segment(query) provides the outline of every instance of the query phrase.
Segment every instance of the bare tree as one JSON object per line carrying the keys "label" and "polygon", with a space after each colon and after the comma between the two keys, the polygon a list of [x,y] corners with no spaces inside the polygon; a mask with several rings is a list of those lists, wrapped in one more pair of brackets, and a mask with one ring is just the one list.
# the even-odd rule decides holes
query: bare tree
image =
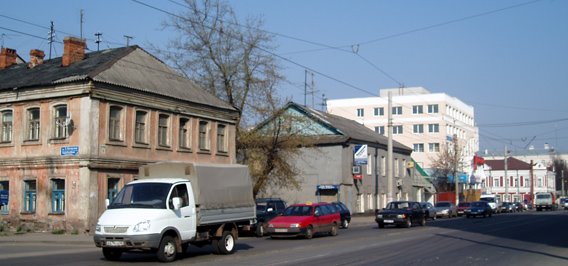
{"label": "bare tree", "polygon": [[283,78],[279,73],[279,67],[274,56],[266,52],[274,48],[272,44],[273,36],[262,29],[263,21],[258,18],[247,18],[243,25],[237,18],[232,8],[227,4],[219,0],[185,0],[187,8],[183,13],[171,17],[169,21],[165,22],[165,26],[172,28],[179,33],[178,37],[169,43],[168,51],[158,51],[163,57],[182,73],[218,97],[226,101],[238,109],[241,114],[238,121],[240,126],[246,127],[255,122],[259,115],[258,111],[268,107],[263,99],[269,94],[276,98],[274,88]]}
{"label": "bare tree", "polygon": [[185,0],[187,8],[183,13],[173,16],[164,25],[177,31],[180,35],[175,39],[170,41],[168,51],[156,50],[160,55],[187,77],[193,80],[216,96],[226,101],[238,109],[240,113],[237,129],[237,149],[239,161],[248,164],[254,184],[254,196],[268,188],[300,188],[297,179],[299,172],[290,162],[300,152],[300,148],[310,144],[299,135],[283,129],[293,121],[280,118],[272,121],[262,130],[245,130],[257,122],[278,116],[284,101],[277,93],[277,87],[283,79],[276,58],[269,51],[273,49],[273,36],[262,29],[263,21],[257,18],[247,18],[245,22],[241,23],[230,6],[220,0]]}
{"label": "bare tree", "polygon": [[461,155],[463,148],[457,141],[450,144],[452,145],[443,144],[436,158],[432,162],[432,168],[434,169],[433,178],[433,183],[439,193],[440,192],[455,191],[455,186],[454,182],[449,182],[448,176],[452,175],[455,179],[457,174],[463,169],[463,164],[461,161]]}

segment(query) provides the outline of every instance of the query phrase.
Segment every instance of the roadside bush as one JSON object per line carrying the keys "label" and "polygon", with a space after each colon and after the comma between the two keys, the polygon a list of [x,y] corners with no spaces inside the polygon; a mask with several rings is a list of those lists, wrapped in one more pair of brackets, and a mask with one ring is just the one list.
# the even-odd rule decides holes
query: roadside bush
{"label": "roadside bush", "polygon": [[56,229],[52,231],[52,234],[61,235],[61,234],[65,234],[66,232],[66,230],[64,229]]}

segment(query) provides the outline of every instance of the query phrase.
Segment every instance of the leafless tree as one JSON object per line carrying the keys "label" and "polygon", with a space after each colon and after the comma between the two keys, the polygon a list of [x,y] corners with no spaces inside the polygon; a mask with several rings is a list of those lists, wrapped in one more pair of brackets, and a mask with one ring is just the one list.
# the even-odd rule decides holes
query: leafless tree
{"label": "leafless tree", "polygon": [[449,182],[448,176],[452,175],[455,179],[457,174],[463,169],[463,164],[461,161],[461,155],[463,148],[458,141],[447,144],[443,144],[436,158],[433,159],[432,164],[432,168],[434,169],[433,178],[433,183],[439,193],[440,192],[455,191],[455,186],[454,182]]}
{"label": "leafless tree", "polygon": [[272,54],[266,52],[273,49],[273,36],[262,29],[263,20],[259,18],[247,18],[244,23],[240,22],[233,10],[229,5],[219,0],[185,0],[187,9],[178,15],[172,16],[164,25],[173,29],[179,33],[178,37],[170,41],[167,51],[157,51],[163,57],[182,73],[189,78],[195,81],[205,89],[234,106],[240,111],[239,125],[243,128],[252,125],[260,115],[259,111],[268,107],[263,99],[269,96],[277,98],[275,88],[283,78],[279,73],[280,69],[277,60]]}
{"label": "leafless tree", "polygon": [[280,98],[277,90],[279,83],[283,80],[277,60],[269,51],[273,50],[273,36],[262,29],[263,21],[258,18],[248,18],[242,24],[230,6],[220,0],[185,0],[186,9],[183,13],[171,17],[169,21],[165,22],[165,26],[173,29],[179,33],[178,37],[170,42],[167,51],[155,49],[165,59],[187,77],[195,81],[204,88],[237,108],[240,112],[237,130],[237,146],[239,162],[249,165],[254,184],[253,192],[255,196],[269,188],[299,188],[297,178],[299,171],[290,163],[292,158],[300,153],[301,147],[309,146],[309,142],[287,128],[293,118],[280,118],[270,121],[263,130],[250,130],[254,123],[281,115],[281,108],[285,100]]}

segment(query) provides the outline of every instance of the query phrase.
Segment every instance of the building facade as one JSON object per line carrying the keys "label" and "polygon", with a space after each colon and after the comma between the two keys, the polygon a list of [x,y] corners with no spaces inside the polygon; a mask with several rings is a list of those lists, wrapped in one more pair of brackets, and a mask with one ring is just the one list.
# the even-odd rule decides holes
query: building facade
{"label": "building facade", "polygon": [[462,149],[462,163],[467,168],[463,170],[470,173],[472,157],[479,148],[479,136],[478,129],[475,125],[475,119],[474,108],[458,99],[443,93],[432,93],[421,87],[385,89],[380,90],[380,97],[373,97],[327,100],[327,111],[332,114],[354,120],[382,135],[387,135],[388,125],[388,94],[391,93],[392,99],[393,139],[413,149],[412,157],[424,170],[429,170],[441,149],[452,146],[451,141],[456,137],[458,144]]}
{"label": "building facade", "polygon": [[[302,148],[300,153],[290,162],[300,173],[300,189],[270,189],[259,197],[280,197],[286,200],[289,204],[310,201],[343,201],[353,213],[373,213],[375,209],[385,207],[388,202],[387,167],[387,138],[378,134],[356,122],[342,117],[322,112],[290,102],[281,114],[288,117],[293,116],[301,116],[302,125],[294,127],[301,129],[304,136],[315,142],[313,146]],[[392,200],[406,200],[431,201],[435,192],[432,185],[428,182],[418,173],[411,163],[412,159],[410,155],[412,151],[409,147],[395,141],[393,145],[393,169]],[[363,163],[357,163],[354,156],[355,152],[360,150],[365,145]],[[259,125],[260,130],[270,122]],[[277,119],[273,117],[269,121]]]}
{"label": "building facade", "polygon": [[495,194],[499,195],[502,202],[525,202],[532,203],[534,194],[540,192],[556,192],[556,187],[554,175],[550,168],[541,162],[536,162],[532,165],[513,157],[507,157],[506,165],[504,159],[498,160],[486,160],[483,169],[485,173],[481,181],[481,188],[482,192],[490,194]]}
{"label": "building facade", "polygon": [[161,161],[176,161],[226,163],[235,163],[235,129],[238,116],[237,110],[207,92],[169,68],[161,61],[137,46],[132,46],[85,54],[85,41],[75,38],[66,38],[64,42],[64,56],[43,62],[43,51],[32,50],[29,64],[14,64],[15,50],[2,49],[0,76],[0,113],[2,121],[0,148],[0,177],[1,221],[15,227],[25,226],[37,230],[63,229],[69,232],[92,232],[99,216],[105,209],[105,200],[113,198],[123,185],[137,178],[139,165]]}

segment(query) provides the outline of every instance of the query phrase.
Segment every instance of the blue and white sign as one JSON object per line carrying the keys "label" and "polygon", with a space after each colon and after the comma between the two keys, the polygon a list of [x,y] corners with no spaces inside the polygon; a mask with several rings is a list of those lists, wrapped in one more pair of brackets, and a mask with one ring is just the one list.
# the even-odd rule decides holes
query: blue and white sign
{"label": "blue and white sign", "polygon": [[61,147],[60,154],[62,156],[77,156],[79,153],[79,146],[64,146],[66,147]]}
{"label": "blue and white sign", "polygon": [[366,165],[368,162],[367,145],[355,145],[353,152],[354,152],[354,164],[357,165]]}
{"label": "blue and white sign", "polygon": [[0,205],[8,205],[9,199],[9,191],[7,190],[0,190]]}

